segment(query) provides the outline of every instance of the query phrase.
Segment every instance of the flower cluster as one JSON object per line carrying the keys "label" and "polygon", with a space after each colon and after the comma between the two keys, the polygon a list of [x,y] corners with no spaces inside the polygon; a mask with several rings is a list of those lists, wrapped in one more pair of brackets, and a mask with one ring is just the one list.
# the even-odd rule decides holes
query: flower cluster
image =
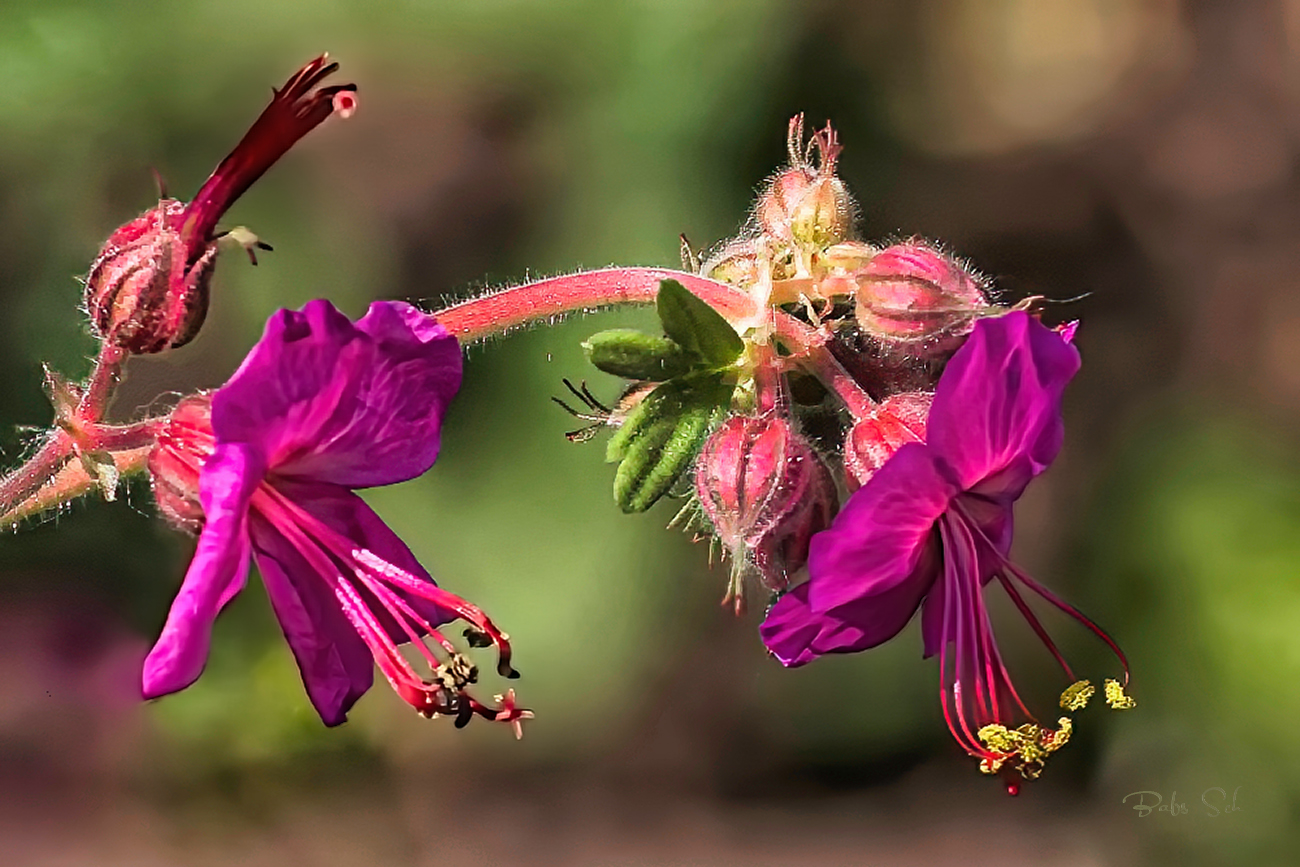
{"label": "flower cluster", "polygon": [[104,414],[128,356],[174,349],[192,340],[203,323],[218,244],[228,237],[249,251],[271,248],[245,229],[215,230],[225,210],[300,139],[331,116],[349,117],[356,109],[355,84],[320,86],[339,67],[321,55],[293,75],[188,204],[165,197],[151,210],[114,231],[93,263],[85,285],[85,307],[101,345],[95,371],[83,387],[46,374],[57,423],[33,459],[0,482],[0,511],[10,523],[94,489],[111,499],[123,474],[148,473],[160,513],[177,528],[198,535],[196,552],[159,638],[143,665],[142,695],[151,699],[184,689],[199,677],[206,663],[214,619],[245,584],[250,562],[255,562],[312,704],[326,725],[338,725],[371,685],[376,665],[398,695],[423,716],[451,715],[461,727],[475,715],[519,727],[532,714],[517,704],[512,689],[488,705],[472,695],[479,669],[439,628],[461,619],[469,646],[497,648],[499,675],[513,679],[508,638],[480,609],[435,584],[407,547],[354,491],[401,482],[426,472],[438,456],[442,419],[461,382],[461,345],[434,317],[401,303],[378,302],[355,324],[323,300],[272,316],[262,339],[223,388],[182,397],[170,413],[125,425],[106,424]]}
{"label": "flower cluster", "polygon": [[[1080,621],[1110,645],[1127,676],[1127,661],[1105,632],[1010,561],[1013,506],[1031,480],[1048,468],[1062,444],[1061,395],[1081,364],[1072,342],[1075,324],[1053,331],[1035,318],[1033,298],[1008,308],[994,303],[989,283],[936,245],[917,239],[876,246],[854,236],[855,205],[834,170],[842,147],[829,125],[804,146],[801,117],[789,127],[790,165],[767,183],[742,234],[703,258],[684,245],[684,261],[695,277],[727,287],[691,285],[713,304],[680,316],[683,274],[661,282],[657,298],[664,335],[604,331],[585,344],[594,366],[627,379],[638,408],[601,419],[615,429],[608,459],[620,462],[614,494],[627,511],[642,511],[671,490],[695,454],[694,477],[683,512],[687,526],[711,535],[735,564],[725,599],[741,610],[743,575],[753,574],[773,599],[760,631],[770,653],[786,666],[798,667],[826,654],[863,651],[893,638],[920,611],[925,656],[938,655],[944,715],[955,740],[991,774],[1009,766],[1029,778],[1068,740],[1073,721],[1063,716],[1054,730],[1040,725],[1017,693],[998,648],[983,594],[996,582],[1075,684],[1062,706],[1077,711],[1088,694],[1025,599],[1033,595]],[[626,501],[618,480],[647,473],[655,479],[652,495]],[[1116,709],[1133,706],[1118,681],[1107,681]],[[839,510],[833,467],[850,494]]]}
{"label": "flower cluster", "polygon": [[235,200],[299,139],[334,114],[346,117],[357,108],[354,85],[320,86],[337,68],[323,56],[296,72],[189,204],[168,198],[111,234],[86,278],[85,308],[101,344],[95,370],[84,386],[47,374],[56,423],[29,461],[0,481],[0,516],[9,523],[95,490],[111,499],[123,474],[148,474],[159,510],[172,525],[198,536],[195,555],[143,671],[142,692],[149,699],[189,687],[204,670],[215,619],[257,566],[312,703],[327,726],[339,724],[371,685],[376,665],[397,694],[422,715],[521,723],[532,716],[509,691],[488,705],[473,695],[479,669],[443,630],[461,619],[469,647],[496,647],[498,675],[513,679],[510,640],[481,610],[441,587],[355,491],[416,478],[436,462],[444,415],[461,382],[461,342],[617,302],[655,305],[662,333],[615,329],[592,335],[583,346],[593,366],[627,382],[616,401],[564,381],[583,408],[561,405],[588,424],[566,435],[577,442],[610,430],[605,459],[614,465],[614,500],[625,513],[644,512],[666,497],[684,500],[676,520],[710,538],[733,562],[724,602],[742,613],[749,584],[766,596],[761,638],[780,663],[797,668],[828,654],[864,651],[897,636],[918,612],[925,656],[937,656],[944,716],[956,742],[988,772],[1033,778],[1074,731],[1071,716],[1040,724],[1017,691],[998,646],[984,594],[1000,587],[1059,664],[1068,683],[1058,703],[1068,714],[1083,708],[1097,689],[1074,674],[1029,602],[1036,598],[1076,619],[1113,649],[1125,677],[1103,685],[1108,706],[1129,709],[1127,660],[1104,631],[1010,560],[1014,505],[1029,483],[1051,465],[1063,443],[1062,392],[1081,367],[1072,324],[1054,330],[1040,323],[1033,298],[1007,307],[966,263],[924,239],[872,244],[855,234],[856,205],[837,173],[841,144],[829,124],[806,143],[801,115],[788,128],[789,164],[766,183],[741,233],[701,255],[682,240],[684,270],[617,268],[544,280],[461,302],[431,315],[398,302],[377,302],[354,323],[324,300],[272,315],[262,338],[224,387],[182,397],[167,414],[120,426],[105,421],[109,400],[128,356],[174,349],[190,341],[203,323],[218,243],[227,237],[249,251],[269,248],[244,228],[218,233],[216,224]]}

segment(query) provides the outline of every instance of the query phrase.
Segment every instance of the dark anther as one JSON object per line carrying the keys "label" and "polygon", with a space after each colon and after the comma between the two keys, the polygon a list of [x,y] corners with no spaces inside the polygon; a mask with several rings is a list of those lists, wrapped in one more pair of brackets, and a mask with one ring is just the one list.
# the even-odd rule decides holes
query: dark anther
{"label": "dark anther", "polygon": [[574,386],[572,382],[566,378],[562,381],[572,394],[580,400],[588,409],[598,413],[605,417],[610,416],[611,410],[598,400],[590,391],[585,381],[582,382],[580,388]]}
{"label": "dark anther", "polygon": [[592,394],[584,381],[579,389],[567,378],[562,380],[565,386],[590,412],[583,412],[575,409],[557,397],[551,397],[553,401],[571,415],[582,420],[592,422],[589,426],[566,432],[565,437],[572,442],[585,442],[593,437],[609,423],[611,410],[603,404]]}
{"label": "dark anther", "polygon": [[474,714],[473,706],[467,701],[459,701],[457,704],[457,714],[454,724],[455,728],[460,729],[468,725]]}
{"label": "dark anther", "polygon": [[487,633],[472,626],[464,628],[463,636],[471,648],[485,648],[490,647],[493,643],[492,639]]}

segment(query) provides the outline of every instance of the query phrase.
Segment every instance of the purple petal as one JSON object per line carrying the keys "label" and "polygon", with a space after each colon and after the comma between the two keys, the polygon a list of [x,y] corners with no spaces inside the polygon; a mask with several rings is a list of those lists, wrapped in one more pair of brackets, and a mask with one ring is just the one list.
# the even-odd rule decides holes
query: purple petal
{"label": "purple petal", "polygon": [[[406,545],[358,495],[338,486],[315,483],[282,481],[276,485],[279,490],[340,536],[346,538],[356,547],[365,548],[383,560],[433,586],[437,585]],[[433,627],[456,618],[455,614],[444,610],[427,600],[399,590],[393,590]],[[372,594],[363,587],[357,587],[394,643],[401,644],[409,641],[410,637]],[[425,630],[417,628],[417,634],[424,634]]]}
{"label": "purple petal", "polygon": [[760,628],[760,633],[766,646],[783,665],[796,668],[824,654],[857,652],[877,646],[894,637],[905,627],[934,583],[935,573],[932,563],[927,563],[888,589],[839,608],[832,613],[815,613],[809,603],[809,583],[803,584],[781,597],[768,614]]}
{"label": "purple petal", "polygon": [[799,667],[815,659],[820,655],[811,648],[813,643],[823,631],[830,631],[838,621],[834,616],[814,614],[808,604],[808,584],[804,583],[781,597],[770,609],[760,627],[760,634],[765,645],[772,654],[786,667]]}
{"label": "purple petal", "polygon": [[245,448],[220,446],[206,462],[201,475],[200,497],[206,519],[194,556],[159,639],[144,662],[142,686],[144,698],[153,698],[184,689],[201,675],[208,654],[213,623],[218,613],[245,584],[249,556],[248,501],[262,477],[262,466]]}
{"label": "purple petal", "polygon": [[373,683],[374,660],[367,646],[347,619],[328,582],[333,576],[321,575],[314,564],[324,552],[306,552],[307,556],[259,514],[252,519],[251,526],[256,561],[274,611],[299,668],[307,694],[325,724],[331,726],[344,722],[349,710]]}
{"label": "purple petal", "polygon": [[927,444],[940,456],[962,488],[971,488],[1016,466],[1012,475],[1000,478],[988,495],[1015,500],[1029,479],[1043,471],[1055,457],[1064,438],[1060,407],[1062,392],[1081,364],[1077,350],[1055,333],[1020,311],[978,322],[965,345],[952,357],[939,382],[927,426]]}
{"label": "purple petal", "polygon": [[[933,542],[932,527],[957,491],[940,474],[925,444],[914,443],[903,446],[849,499],[828,530],[814,536],[810,545],[808,594],[811,610],[820,615],[869,599],[881,599],[916,571],[925,572],[924,584],[932,581],[936,570],[929,558],[922,559]],[[887,596],[890,604],[904,607],[909,594]],[[882,616],[890,623],[897,621],[897,611]]]}
{"label": "purple petal", "polygon": [[432,465],[439,451],[442,418],[461,381],[461,359],[458,341],[430,318],[402,302],[377,302],[355,326],[326,301],[312,301],[300,311],[280,311],[269,320],[264,335],[229,382],[214,394],[212,420],[218,442],[246,442],[261,450],[274,475],[340,484],[352,488],[396,483],[422,474]]}

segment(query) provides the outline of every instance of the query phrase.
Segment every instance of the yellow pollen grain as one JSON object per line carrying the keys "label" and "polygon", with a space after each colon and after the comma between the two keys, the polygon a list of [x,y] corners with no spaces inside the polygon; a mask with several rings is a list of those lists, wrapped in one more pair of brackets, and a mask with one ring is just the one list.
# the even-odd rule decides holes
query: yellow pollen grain
{"label": "yellow pollen grain", "polygon": [[1044,768],[1046,760],[1069,741],[1073,730],[1072,720],[1068,717],[1061,717],[1058,721],[1059,728],[1054,730],[1032,723],[1026,723],[1013,730],[999,724],[986,725],[978,730],[977,737],[989,750],[1000,755],[981,758],[980,765],[981,773],[997,774],[1007,762],[1012,762],[1023,778],[1031,780],[1037,778]]}
{"label": "yellow pollen grain", "polygon": [[1116,681],[1112,679],[1106,679],[1104,685],[1104,692],[1106,701],[1109,707],[1116,710],[1125,710],[1134,708],[1137,704],[1134,699],[1126,695],[1122,686]]}
{"label": "yellow pollen grain", "polygon": [[1065,690],[1060,696],[1060,707],[1067,710],[1074,711],[1084,708],[1097,690],[1088,680],[1081,680],[1074,683]]}

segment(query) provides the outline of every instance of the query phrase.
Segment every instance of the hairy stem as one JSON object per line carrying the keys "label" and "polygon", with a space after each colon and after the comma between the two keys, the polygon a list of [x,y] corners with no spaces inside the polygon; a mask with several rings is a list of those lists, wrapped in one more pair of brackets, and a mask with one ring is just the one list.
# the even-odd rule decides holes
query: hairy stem
{"label": "hairy stem", "polygon": [[[662,280],[676,280],[732,322],[752,321],[758,313],[754,299],[741,289],[693,274],[667,269],[633,267],[605,269],[541,280],[456,303],[433,314],[463,345],[538,322],[549,322],[572,313],[623,304],[653,304]],[[875,404],[825,347],[824,334],[781,310],[770,309],[771,334],[792,354],[788,359],[807,368],[837,394],[856,419],[873,411]]]}
{"label": "hairy stem", "polygon": [[86,423],[99,423],[106,413],[114,391],[121,380],[123,368],[129,353],[123,348],[104,343],[101,348],[77,409],[78,419]]}
{"label": "hairy stem", "polygon": [[[732,322],[754,316],[756,303],[747,293],[729,285],[688,273],[667,269],[645,268],[611,268],[537,281],[457,303],[435,313],[436,318],[463,343],[470,343],[523,326],[555,319],[576,312],[623,304],[654,304],[661,280],[676,280]],[[796,353],[816,342],[815,332],[804,323],[780,311],[773,311],[775,334]]]}
{"label": "hairy stem", "polygon": [[815,351],[809,351],[800,359],[806,369],[815,376],[841,400],[855,421],[864,419],[872,414],[877,406],[875,402],[835,357],[824,345],[818,345]]}
{"label": "hairy stem", "polygon": [[[88,473],[81,461],[65,461],[61,467],[45,479],[45,483],[34,490],[32,494],[0,513],[0,530],[14,530],[23,519],[50,511],[96,490],[101,490],[99,480]],[[116,469],[121,478],[144,472],[152,445],[121,451],[114,451],[111,456]]]}
{"label": "hairy stem", "polygon": [[63,430],[57,429],[50,433],[35,454],[20,466],[9,473],[0,481],[0,515],[8,516],[21,504],[33,496],[57,474],[74,454],[75,449],[72,438]]}
{"label": "hairy stem", "polygon": [[100,481],[91,475],[81,461],[74,460],[79,454],[104,453],[110,455],[118,473],[122,477],[143,471],[156,434],[157,421],[148,421],[118,426],[83,423],[77,426],[76,435],[62,428],[52,430],[34,456],[0,480],[0,527],[13,528],[19,520],[72,501],[97,487]]}

